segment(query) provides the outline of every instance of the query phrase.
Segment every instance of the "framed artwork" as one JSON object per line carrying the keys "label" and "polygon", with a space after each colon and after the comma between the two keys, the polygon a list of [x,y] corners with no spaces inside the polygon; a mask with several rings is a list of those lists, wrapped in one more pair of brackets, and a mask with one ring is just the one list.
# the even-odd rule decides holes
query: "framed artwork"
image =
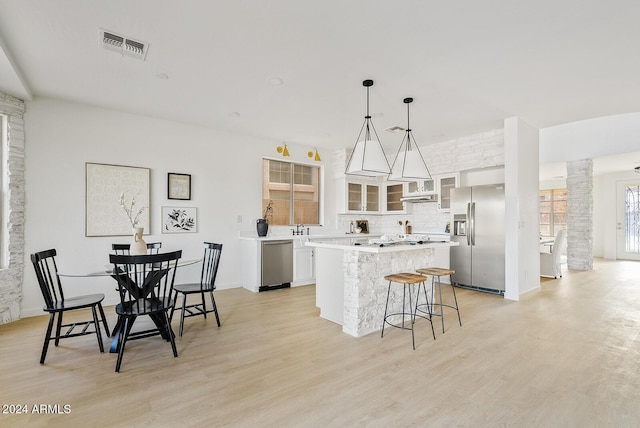
{"label": "framed artwork", "polygon": [[361,230],[361,232],[359,233],[367,234],[369,233],[369,229],[368,220],[356,220],[356,228],[360,228]]}
{"label": "framed artwork", "polygon": [[85,204],[85,236],[89,237],[100,236],[118,236],[131,235],[132,226],[124,206],[137,215],[137,227],[143,227],[148,234],[150,230],[150,218],[149,214],[150,198],[150,168],[104,164],[85,162],[85,181],[86,185]]}
{"label": "framed artwork", "polygon": [[197,209],[194,207],[162,207],[162,233],[195,233],[197,230]]}
{"label": "framed artwork", "polygon": [[191,174],[168,173],[168,199],[179,200],[191,200]]}

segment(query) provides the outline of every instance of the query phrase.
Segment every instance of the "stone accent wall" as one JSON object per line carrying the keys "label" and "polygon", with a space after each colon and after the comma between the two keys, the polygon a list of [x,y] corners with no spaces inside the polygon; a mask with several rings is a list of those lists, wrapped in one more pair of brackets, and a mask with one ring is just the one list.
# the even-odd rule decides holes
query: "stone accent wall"
{"label": "stone accent wall", "polygon": [[[473,169],[504,165],[504,129],[498,129],[490,131],[419,147],[421,152],[432,175],[463,171]],[[339,149],[332,153],[331,164],[334,178],[344,177],[344,173],[351,149]],[[391,165],[396,153],[387,152],[387,157]]]}
{"label": "stone accent wall", "polygon": [[24,160],[25,138],[23,115],[25,111],[25,105],[22,100],[0,92],[0,114],[8,116],[7,154],[6,158],[2,158],[2,169],[7,172],[8,182],[8,189],[7,200],[3,201],[7,204],[7,216],[2,215],[2,220],[8,234],[8,253],[3,255],[9,263],[0,270],[0,325],[20,319],[20,304],[22,297],[22,287],[24,267],[24,172],[25,164]]}
{"label": "stone accent wall", "polygon": [[[432,175],[436,175],[504,165],[504,129],[498,129],[477,134],[420,147],[421,152]],[[446,224],[450,221],[450,212],[437,211],[437,203],[420,203],[412,205],[408,214],[396,214],[385,216],[368,216],[361,214],[338,214],[337,225],[338,230],[348,230],[348,226],[351,221],[364,218],[368,219],[371,233],[404,233],[402,228],[398,226],[398,221],[409,220],[415,231],[430,231],[435,230],[444,232]],[[342,149],[334,152],[331,161],[332,175],[335,180],[344,177],[344,169],[349,156],[349,149]],[[395,153],[386,153],[392,163]]]}
{"label": "stone accent wall", "polygon": [[494,130],[420,147],[421,152],[432,175],[464,171],[474,169],[504,165],[504,129]]}
{"label": "stone accent wall", "polygon": [[591,159],[567,162],[567,254],[568,268],[574,270],[591,270],[593,266],[593,258],[592,254],[593,246],[593,163]]}
{"label": "stone accent wall", "polygon": [[[345,250],[343,258],[345,271],[344,280],[344,299],[343,332],[357,337],[381,330],[389,281],[384,280],[385,275],[402,272],[413,272],[419,268],[433,266],[433,249],[426,248],[417,250],[377,253],[373,253],[354,250]],[[402,284],[394,284],[390,294],[389,313],[398,312],[402,306],[403,288]],[[427,323],[420,323],[421,328],[426,328]]]}

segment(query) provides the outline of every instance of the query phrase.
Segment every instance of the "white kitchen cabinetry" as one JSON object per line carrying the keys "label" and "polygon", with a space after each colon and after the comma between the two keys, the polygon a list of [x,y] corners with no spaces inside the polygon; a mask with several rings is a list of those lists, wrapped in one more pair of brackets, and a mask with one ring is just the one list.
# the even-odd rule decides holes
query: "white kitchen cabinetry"
{"label": "white kitchen cabinetry", "polygon": [[445,174],[437,176],[437,188],[438,201],[437,206],[439,211],[450,211],[451,207],[451,189],[458,187],[459,183],[459,173],[453,173],[449,174]]}
{"label": "white kitchen cabinetry", "polygon": [[305,246],[303,240],[294,240],[294,258],[293,281],[292,286],[315,284],[315,256],[313,248]]}
{"label": "white kitchen cabinetry", "polygon": [[421,180],[407,183],[405,190],[405,195],[406,197],[423,195],[436,194],[436,182],[435,178],[431,178],[433,179]]}
{"label": "white kitchen cabinetry", "polygon": [[399,183],[389,183],[385,185],[385,190],[384,194],[385,198],[384,209],[385,213],[406,213],[406,207],[405,203],[401,201],[401,199],[405,193],[406,185]]}
{"label": "white kitchen cabinetry", "polygon": [[378,184],[351,181],[347,181],[346,186],[346,206],[346,211],[352,213],[363,212],[376,213],[380,211],[380,185]]}

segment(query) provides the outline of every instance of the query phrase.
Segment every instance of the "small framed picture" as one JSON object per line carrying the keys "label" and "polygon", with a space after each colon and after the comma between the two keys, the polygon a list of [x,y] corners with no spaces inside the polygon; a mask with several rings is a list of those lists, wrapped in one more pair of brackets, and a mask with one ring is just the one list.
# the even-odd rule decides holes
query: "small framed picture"
{"label": "small framed picture", "polygon": [[179,200],[191,200],[191,174],[168,173],[168,199]]}
{"label": "small framed picture", "polygon": [[359,233],[367,234],[369,233],[369,229],[368,220],[356,220],[356,228],[360,229],[360,231]]}
{"label": "small framed picture", "polygon": [[197,211],[195,207],[162,207],[162,233],[195,233],[197,230]]}

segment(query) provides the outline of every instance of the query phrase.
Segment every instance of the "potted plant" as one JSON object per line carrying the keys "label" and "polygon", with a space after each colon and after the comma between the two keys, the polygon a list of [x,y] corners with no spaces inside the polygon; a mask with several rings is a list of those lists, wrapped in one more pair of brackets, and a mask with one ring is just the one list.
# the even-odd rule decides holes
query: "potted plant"
{"label": "potted plant", "polygon": [[259,237],[263,237],[267,235],[268,229],[268,218],[273,215],[273,202],[271,199],[265,208],[262,218],[257,219],[257,233]]}

